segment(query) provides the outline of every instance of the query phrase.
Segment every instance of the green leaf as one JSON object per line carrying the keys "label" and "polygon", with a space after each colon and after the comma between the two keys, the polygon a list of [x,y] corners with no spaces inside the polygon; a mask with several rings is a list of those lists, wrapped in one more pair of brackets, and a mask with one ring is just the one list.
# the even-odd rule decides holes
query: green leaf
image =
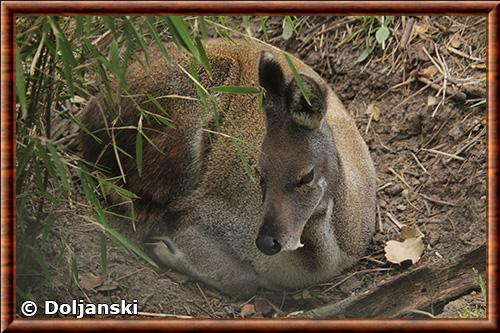
{"label": "green leaf", "polygon": [[160,37],[154,27],[153,19],[152,21],[151,17],[146,17],[145,22],[146,27],[147,27],[151,34],[156,44],[162,53],[169,63],[171,63],[172,59]]}
{"label": "green leaf", "polygon": [[285,41],[286,40],[290,39],[293,35],[294,31],[296,34],[296,31],[292,20],[290,16],[286,16],[283,20],[282,27],[283,28],[282,37]]}
{"label": "green leaf", "polygon": [[176,36],[181,44],[180,46],[184,47],[195,59],[199,59],[198,55],[197,50],[193,42],[189,33],[188,28],[182,17],[178,16],[170,16],[165,18],[168,23],[170,29],[170,33]]}
{"label": "green leaf", "polygon": [[117,80],[122,88],[126,88],[125,72],[124,68],[121,67],[120,63],[118,45],[116,41],[114,41],[110,44],[109,49],[110,57],[110,61],[106,63]]}
{"label": "green leaf", "polygon": [[382,26],[377,30],[375,35],[376,37],[377,42],[380,44],[384,43],[389,36],[390,32],[388,28],[386,26]]}
{"label": "green leaf", "polygon": [[47,241],[47,238],[50,231],[52,230],[55,219],[55,217],[53,213],[49,213],[45,221],[42,233],[42,239],[44,242]]}
{"label": "green leaf", "polygon": [[258,99],[259,109],[263,114],[265,112],[264,105],[264,91],[262,88],[259,93]]}
{"label": "green leaf", "polygon": [[375,44],[370,47],[365,48],[358,58],[357,60],[358,64],[359,62],[363,62],[365,60],[370,56],[373,51],[375,47]]}
{"label": "green leaf", "polygon": [[388,26],[393,22],[394,16],[385,16],[384,25],[384,26]]}
{"label": "green leaf", "polygon": [[143,137],[142,133],[139,129],[136,134],[135,151],[135,157],[136,165],[139,176],[141,176],[142,172],[143,160]]}
{"label": "green leaf", "polygon": [[217,86],[209,88],[209,91],[213,93],[214,92],[232,94],[256,94],[260,93],[260,89],[256,87],[248,86],[232,86],[228,85],[226,86]]}
{"label": "green leaf", "polygon": [[79,284],[79,274],[78,270],[77,261],[75,256],[72,256],[71,261],[71,270],[72,276],[74,280],[74,281],[78,286]]}
{"label": "green leaf", "polygon": [[91,205],[93,214],[96,218],[97,222],[104,226],[107,226],[107,223],[105,213],[101,205],[94,192],[95,186],[90,176],[88,176],[84,166],[81,162],[77,162],[80,170],[80,176],[81,186],[85,196],[87,200]]}
{"label": "green leaf", "polygon": [[267,41],[269,38],[268,33],[266,27],[266,22],[268,17],[259,16],[260,31],[262,31],[264,36],[264,40]]}
{"label": "green leaf", "polygon": [[150,264],[155,267],[159,267],[157,265],[147,254],[134,244],[132,243],[123,236],[118,232],[110,228],[106,228],[105,230],[108,236],[113,240],[124,247],[132,253],[138,256]]}
{"label": "green leaf", "polygon": [[249,16],[242,16],[242,23],[244,28],[247,29],[250,27],[250,20]]}
{"label": "green leaf", "polygon": [[114,18],[110,16],[102,16],[103,21],[107,28],[112,32],[113,36],[116,36],[117,34],[116,28],[114,22]]}
{"label": "green leaf", "polygon": [[74,80],[72,70],[76,65],[76,61],[73,55],[72,45],[69,42],[62,31],[55,18],[51,17],[46,17],[51,27],[56,40],[56,49],[58,53],[61,57],[63,62],[63,74],[70,90],[70,94],[73,95],[74,93]]}
{"label": "green leaf", "polygon": [[[47,153],[46,147],[37,142],[36,143],[36,153],[39,158],[43,161],[43,165],[44,165],[48,173],[52,178],[56,178],[57,177],[54,164]],[[40,190],[45,190],[42,188],[40,188]]]}
{"label": "green leaf", "polygon": [[134,193],[127,190],[122,187],[117,185],[111,181],[107,181],[109,182],[105,182],[105,184],[117,192],[117,194],[126,199],[139,199],[139,197]]}
{"label": "green leaf", "polygon": [[103,143],[101,139],[95,135],[82,123],[80,119],[76,118],[75,116],[70,113],[68,113],[71,119],[79,128],[81,130],[94,139],[97,143],[101,144]]}
{"label": "green leaf", "polygon": [[30,141],[26,147],[22,147],[18,148],[16,153],[16,157],[18,161],[18,164],[16,168],[16,181],[24,174],[27,163],[30,161],[33,155],[32,154],[34,146],[34,141]]}
{"label": "green leaf", "polygon": [[19,49],[16,52],[16,91],[18,100],[22,114],[22,119],[26,119],[28,113],[27,104],[24,70],[23,71],[22,61]]}
{"label": "green leaf", "polygon": [[170,119],[164,116],[157,114],[152,113],[151,115],[153,116],[155,120],[169,128],[174,128]]}
{"label": "green leaf", "polygon": [[196,38],[196,45],[200,58],[200,60],[203,66],[209,75],[210,77],[212,73],[212,68],[211,66],[204,47],[202,42],[201,42],[200,38]]}
{"label": "green leaf", "polygon": [[301,77],[287,52],[283,52],[283,54],[292,72],[294,79],[298,86],[304,97],[304,98],[309,105],[311,105],[308,95],[308,92]]}
{"label": "green leaf", "polygon": [[55,148],[51,143],[48,143],[47,146],[51,156],[54,163],[55,170],[59,177],[66,191],[66,192],[71,193],[71,187],[67,177],[67,173],[63,163],[62,162],[60,158],[59,154]]}
{"label": "green leaf", "polygon": [[101,235],[100,240],[100,253],[101,273],[104,278],[107,274],[107,246],[106,237],[103,235]]}
{"label": "green leaf", "polygon": [[201,33],[201,36],[203,40],[207,40],[209,38],[208,33],[208,31],[206,21],[204,16],[199,16],[197,19],[199,28]]}
{"label": "green leaf", "polygon": [[188,77],[194,84],[196,88],[199,97],[203,105],[206,107],[207,103],[207,100],[208,92],[199,81],[199,77],[195,67],[194,66],[190,66],[190,70],[188,73],[184,68],[180,67],[180,68]]}
{"label": "green leaf", "polygon": [[245,171],[247,175],[248,175],[252,182],[254,182],[254,177],[253,170],[250,166],[248,161],[245,156],[238,142],[233,138],[232,137],[231,141],[235,147],[238,156],[243,165]]}
{"label": "green leaf", "polygon": [[127,29],[125,30],[129,30],[132,34],[134,38],[139,44],[139,45],[143,52],[147,62],[148,60],[149,62],[149,50],[142,36],[137,31],[134,27],[133,23],[127,18],[126,17],[124,22]]}

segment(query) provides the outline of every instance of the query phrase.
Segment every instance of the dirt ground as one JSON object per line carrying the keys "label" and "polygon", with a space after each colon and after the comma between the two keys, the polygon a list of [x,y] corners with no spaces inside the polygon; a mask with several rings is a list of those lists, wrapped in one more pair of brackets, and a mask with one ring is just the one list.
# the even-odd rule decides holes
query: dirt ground
{"label": "dirt ground", "polygon": [[[270,18],[268,22],[270,43],[297,55],[326,79],[354,118],[369,147],[377,172],[377,231],[366,257],[348,271],[326,283],[293,292],[272,292],[261,289],[255,297],[244,302],[236,302],[174,272],[156,269],[118,246],[108,241],[108,275],[100,278],[100,228],[84,219],[84,212],[73,216],[69,213],[55,221],[54,232],[50,234],[42,255],[49,259],[51,269],[58,274],[40,283],[20,276],[17,282],[23,285],[32,284],[28,295],[38,300],[51,299],[62,302],[80,298],[97,303],[138,299],[142,316],[230,317],[282,317],[294,312],[306,310],[372,290],[389,279],[417,266],[432,262],[445,263],[486,242],[486,107],[482,102],[486,96],[486,20],[481,17],[441,17],[395,18],[392,35],[383,51],[379,46],[370,60],[360,63],[356,61],[364,47],[366,32],[349,37],[366,23],[353,17],[312,17],[305,22],[300,35],[285,42],[281,37],[281,18]],[[398,239],[397,224],[416,225],[424,233],[425,251],[419,262],[408,269],[388,263],[384,256],[384,245],[387,240]],[[439,69],[446,73],[448,94],[444,99],[439,94],[444,78]],[[77,266],[81,285],[72,282],[71,267]],[[473,302],[484,306],[484,300],[475,298]],[[255,25],[254,37],[261,38]],[[466,300],[463,306],[472,303]]]}

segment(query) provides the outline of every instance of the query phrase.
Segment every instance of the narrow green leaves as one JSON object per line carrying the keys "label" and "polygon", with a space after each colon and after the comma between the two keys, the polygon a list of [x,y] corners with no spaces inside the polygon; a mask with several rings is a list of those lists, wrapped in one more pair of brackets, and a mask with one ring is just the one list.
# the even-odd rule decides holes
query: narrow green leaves
{"label": "narrow green leaves", "polygon": [[283,29],[282,36],[283,39],[286,40],[290,39],[293,35],[295,33],[297,33],[292,18],[289,16],[285,16],[284,20],[283,18],[282,29]]}
{"label": "narrow green leaves", "polygon": [[68,87],[72,96],[74,93],[74,80],[72,70],[76,65],[76,61],[73,55],[72,45],[71,45],[62,31],[59,25],[54,17],[46,17],[52,29],[52,31],[56,40],[56,48],[57,54],[62,58],[63,66],[63,75],[68,83]]}
{"label": "narrow green leaves", "polygon": [[377,42],[380,44],[384,43],[389,36],[390,33],[388,28],[386,26],[382,26],[377,30],[375,35],[376,37]]}
{"label": "narrow green leaves", "polygon": [[143,175],[142,174],[143,158],[143,137],[142,130],[138,129],[136,133],[135,150],[135,156],[136,166],[139,176]]}
{"label": "narrow green leaves", "polygon": [[72,188],[71,187],[67,176],[67,172],[64,166],[58,153],[52,144],[48,143],[47,147],[50,153],[53,163],[55,171],[59,177],[63,186],[68,193],[71,193]]}
{"label": "narrow green leaves", "polygon": [[22,60],[19,49],[17,49],[16,52],[16,92],[18,100],[21,110],[23,119],[26,119],[28,111],[27,106],[26,87],[25,83],[25,79],[23,67]]}
{"label": "narrow green leaves", "polygon": [[172,59],[165,46],[163,42],[157,32],[156,28],[154,27],[154,23],[151,17],[146,17],[145,21],[145,25],[149,31],[154,40],[155,43],[158,47],[161,52],[170,64],[172,61]]}
{"label": "narrow green leaves", "polygon": [[156,263],[142,250],[139,247],[128,240],[125,237],[115,230],[110,228],[106,228],[105,231],[108,236],[114,241],[128,250],[132,253],[136,255],[155,267],[158,267]]}
{"label": "narrow green leaves", "polygon": [[248,161],[243,152],[238,141],[233,138],[231,141],[235,148],[236,152],[242,163],[244,169],[246,173],[253,183],[255,180],[253,170],[250,166]]}
{"label": "narrow green leaves", "polygon": [[292,72],[293,77],[299,88],[304,98],[309,105],[311,105],[309,98],[309,93],[307,90],[301,77],[287,52],[283,52],[283,54]]}
{"label": "narrow green leaves", "polygon": [[179,16],[170,16],[165,18],[170,29],[171,34],[177,38],[177,39],[186,50],[193,55],[197,55],[197,50],[192,40],[186,24],[183,18]]}
{"label": "narrow green leaves", "polygon": [[232,86],[228,85],[226,86],[217,86],[209,88],[209,91],[213,93],[214,92],[232,94],[256,94],[260,93],[260,89],[256,87],[248,86]]}

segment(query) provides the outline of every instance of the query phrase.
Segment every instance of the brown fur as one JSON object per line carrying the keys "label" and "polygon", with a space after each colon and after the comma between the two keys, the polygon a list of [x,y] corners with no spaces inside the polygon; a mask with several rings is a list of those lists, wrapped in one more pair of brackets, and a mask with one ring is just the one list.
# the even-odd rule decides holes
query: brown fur
{"label": "brown fur", "polygon": [[[247,159],[255,168],[266,153],[290,151],[288,159],[282,161],[284,171],[288,164],[301,163],[302,156],[295,153],[290,142],[282,142],[269,151],[261,151],[266,131],[266,115],[259,110],[257,96],[246,94],[237,95],[223,94],[218,97],[219,104],[226,110],[224,117],[216,119],[214,115],[206,112],[197,101],[174,98],[158,99],[176,128],[168,129],[151,119],[143,124],[161,132],[145,131],[163,153],[161,154],[144,140],[143,175],[139,176],[133,159],[120,155],[127,182],[124,186],[140,196],[143,203],[137,207],[143,224],[155,225],[155,232],[158,236],[150,245],[154,254],[166,265],[189,274],[227,293],[240,296],[252,293],[257,286],[288,288],[300,287],[328,279],[350,265],[364,252],[374,230],[375,184],[374,168],[366,146],[358,132],[353,121],[335,95],[315,72],[294,58],[297,69],[325,87],[327,104],[325,119],[315,118],[313,127],[319,124],[331,136],[338,162],[335,168],[338,179],[332,180],[338,186],[327,189],[332,199],[321,205],[311,219],[316,222],[303,225],[302,239],[305,246],[294,251],[286,251],[270,257],[259,252],[254,244],[263,218],[262,194],[258,184],[249,180],[235,146],[227,136],[237,139]],[[206,42],[206,50],[214,71],[211,78],[200,69],[201,82],[206,88],[222,85],[258,86],[258,64],[262,50],[272,53],[282,69],[284,78],[289,81],[292,73],[280,51],[264,44],[241,40],[235,46],[219,40]],[[128,78],[130,95],[150,94],[156,98],[167,95],[180,95],[198,98],[194,86],[176,64],[189,69],[188,57],[171,45],[167,46],[173,57],[173,64],[168,64],[159,51],[153,49],[149,59],[155,59],[144,69],[138,63],[131,66]],[[82,150],[85,158],[94,162],[102,152],[100,163],[109,169],[110,175],[120,175],[112,148],[106,146],[111,140],[107,130],[98,133],[104,144],[99,146],[89,135],[81,134]],[[98,105],[103,105],[104,96],[100,95],[90,103],[82,122],[93,132],[113,123],[113,116],[103,117]],[[116,126],[136,125],[139,118],[137,111],[127,97],[120,97]],[[115,130],[115,137],[118,145],[134,156],[135,130]],[[151,102],[143,105],[149,112],[160,113]],[[217,131],[225,135],[210,134],[203,129]],[[151,205],[161,211],[157,214],[151,213]],[[136,97],[141,105],[146,97]]]}

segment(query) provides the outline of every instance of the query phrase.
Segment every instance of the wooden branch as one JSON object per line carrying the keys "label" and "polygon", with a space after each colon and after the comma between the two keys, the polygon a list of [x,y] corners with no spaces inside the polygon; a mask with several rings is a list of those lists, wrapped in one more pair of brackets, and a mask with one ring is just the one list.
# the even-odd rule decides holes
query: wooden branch
{"label": "wooden branch", "polygon": [[447,265],[436,263],[419,267],[382,285],[375,290],[367,293],[350,297],[337,303],[324,306],[298,314],[296,316],[311,318],[332,318],[375,317],[379,318],[396,317],[414,317],[419,316],[418,311],[424,311],[433,314],[440,313],[445,304],[475,290],[479,290],[478,275],[473,271],[473,267],[484,277],[486,266],[486,246],[482,245]]}

